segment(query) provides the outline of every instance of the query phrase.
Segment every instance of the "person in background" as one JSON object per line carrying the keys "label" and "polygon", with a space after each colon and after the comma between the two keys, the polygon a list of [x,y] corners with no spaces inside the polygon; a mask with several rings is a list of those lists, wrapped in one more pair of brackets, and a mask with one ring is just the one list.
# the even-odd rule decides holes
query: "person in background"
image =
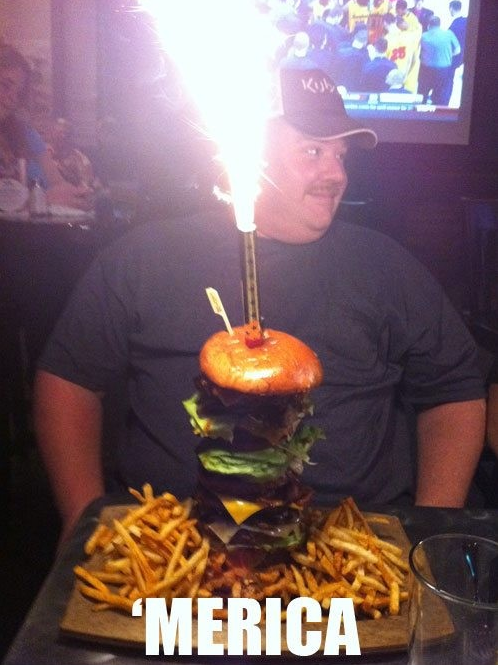
{"label": "person in background", "polygon": [[390,71],[397,68],[395,64],[386,56],[388,45],[388,41],[383,37],[379,37],[373,45],[372,59],[364,65],[360,82],[360,90],[367,92],[382,92],[387,90],[388,86],[386,82],[386,77]]}
{"label": "person in background", "polygon": [[21,175],[18,170],[18,159],[24,159],[27,163],[27,176],[30,180],[43,179],[43,174],[37,158],[43,153],[44,145],[40,136],[25,123],[17,117],[16,112],[28,102],[29,84],[31,73],[29,65],[22,55],[11,47],[1,44],[0,49],[0,176],[19,179]]}
{"label": "person in background", "polygon": [[367,26],[370,14],[370,5],[369,0],[350,0],[343,5],[344,15],[345,26],[352,35],[357,28],[358,25]]}
{"label": "person in background", "polygon": [[460,53],[459,53],[453,57],[452,66],[455,69],[464,63],[465,53],[465,48],[467,24],[467,17],[462,15],[462,4],[461,0],[452,0],[449,4],[449,10],[453,20],[449,26],[449,28],[456,36],[460,45]]}
{"label": "person in background", "polygon": [[428,23],[430,19],[434,14],[434,12],[428,8],[424,7],[424,0],[416,0],[415,4],[412,10],[413,14],[417,17],[421,25],[424,32],[428,29]]}
{"label": "person in background", "polygon": [[282,68],[303,69],[309,69],[314,66],[313,61],[309,56],[310,46],[310,38],[307,32],[299,31],[294,37],[291,45],[286,56],[280,60],[279,66]]}
{"label": "person in background", "polygon": [[74,134],[72,125],[67,119],[59,117],[54,120],[51,126],[49,140],[47,147],[49,153],[56,164],[60,174],[66,181],[76,186],[84,185],[93,190],[98,186],[91,161],[81,150],[77,148],[74,139]]}
{"label": "person in background", "polygon": [[349,43],[350,41],[350,35],[348,31],[341,23],[343,19],[343,9],[340,5],[332,9],[328,9],[324,12],[322,20],[327,33],[327,42],[326,47],[333,55],[337,54],[340,47]]}
{"label": "person in background", "polygon": [[314,67],[323,71],[332,77],[333,71],[333,56],[331,52],[327,47],[328,35],[324,22],[319,21],[310,25],[307,31],[310,39],[310,47],[307,54],[307,58],[312,61]]}
{"label": "person in background", "polygon": [[417,32],[422,32],[422,27],[417,17],[413,12],[408,9],[408,5],[407,0],[397,0],[395,8],[396,17],[405,21],[406,21],[408,30],[413,30]]}
{"label": "person in background", "polygon": [[287,35],[293,35],[301,29],[301,23],[296,11],[296,3],[292,0],[277,0],[269,3],[269,17],[272,23],[283,33]]}
{"label": "person in background", "polygon": [[453,87],[454,70],[453,65],[454,58],[459,55],[461,51],[459,42],[454,33],[450,30],[441,29],[441,21],[438,16],[434,16],[429,21],[428,30],[422,34],[420,58],[421,62],[419,80],[419,91],[424,97],[424,101],[431,100],[432,104],[447,106],[450,100]]}
{"label": "person in background", "polygon": [[[393,240],[361,225],[344,223],[336,215],[348,181],[345,164],[349,147],[373,148],[376,134],[348,116],[336,85],[320,70],[280,70],[280,106],[268,121],[264,155],[266,167],[255,211],[258,240],[258,275],[265,325],[295,335],[314,349],[324,368],[324,383],[313,393],[314,423],[326,432],[326,442],[317,443],[311,452],[312,464],[304,464],[303,481],[314,490],[317,502],[330,502],[351,494],[358,502],[463,506],[484,441],[484,388],[475,345],[463,322],[429,272]],[[155,492],[168,490],[181,498],[192,494],[197,476],[196,441],[180,402],[193,393],[200,347],[220,326],[204,294],[207,284],[217,289],[234,326],[241,315],[239,241],[230,206],[214,202],[193,215],[139,225],[99,255],[74,293],[39,362],[34,392],[34,421],[40,449],[64,523],[63,537],[67,537],[85,506],[106,491],[151,484]],[[103,474],[103,395],[109,395],[120,381],[125,380],[126,428],[112,452],[114,467]],[[417,446],[410,426],[413,409],[417,417]]]}
{"label": "person in background", "polygon": [[322,20],[326,11],[330,11],[335,8],[342,5],[342,2],[339,2],[339,0],[313,0],[310,4],[313,13],[312,17],[312,21],[314,22]]}
{"label": "person in background", "polygon": [[337,76],[336,83],[345,87],[347,91],[359,91],[361,82],[362,73],[366,64],[371,60],[367,46],[368,42],[368,32],[364,24],[358,24],[353,35],[352,40],[350,45],[341,47],[339,50],[336,65]]}
{"label": "person in background", "polygon": [[420,68],[420,45],[422,33],[420,26],[416,29],[411,28],[409,22],[403,17],[397,17],[396,22],[405,45],[406,58],[400,57],[397,62],[398,69],[403,62],[406,69],[404,86],[413,93],[417,93]]}
{"label": "person in background", "polygon": [[389,92],[402,93],[413,94],[408,90],[404,87],[404,80],[405,76],[404,73],[395,67],[389,71],[386,77],[386,83]]}
{"label": "person in background", "polygon": [[24,120],[19,116],[19,112],[25,105],[28,98],[31,73],[31,69],[25,58],[15,49],[3,43],[0,47],[0,176],[5,177],[20,177],[17,169],[20,158],[26,160],[28,181],[33,182],[38,181],[47,190],[47,203],[88,210],[93,206],[87,186],[76,186],[64,180],[60,174],[40,135]]}
{"label": "person in background", "polygon": [[417,92],[418,76],[420,62],[418,53],[420,44],[419,33],[408,29],[408,25],[405,20],[388,13],[383,18],[385,30],[385,34],[388,44],[386,55],[404,75],[404,86],[412,92]]}
{"label": "person in background", "polygon": [[369,35],[369,43],[372,44],[379,38],[384,36],[383,16],[389,12],[391,8],[391,4],[389,0],[373,0],[370,6],[370,15],[367,24]]}

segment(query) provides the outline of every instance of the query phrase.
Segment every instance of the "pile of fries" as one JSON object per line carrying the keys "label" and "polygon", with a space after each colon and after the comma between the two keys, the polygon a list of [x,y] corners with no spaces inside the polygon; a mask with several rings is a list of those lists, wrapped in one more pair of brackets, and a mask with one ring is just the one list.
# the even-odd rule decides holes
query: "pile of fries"
{"label": "pile of fries", "polygon": [[[118,608],[130,613],[136,598],[161,597],[167,598],[248,597],[261,601],[269,597],[281,597],[285,606],[295,597],[304,596],[315,598],[326,611],[333,597],[352,597],[357,616],[378,619],[385,615],[397,615],[400,611],[400,603],[408,599],[407,584],[408,566],[399,547],[376,537],[369,524],[352,499],[345,499],[336,510],[326,518],[318,511],[314,514],[308,540],[301,549],[290,551],[288,561],[251,569],[233,563],[224,551],[210,549],[209,540],[201,535],[195,519],[191,517],[193,504],[191,500],[181,503],[169,492],[155,497],[149,485],[144,485],[142,492],[129,490],[140,504],[110,526],[100,523],[85,545],[85,553],[93,559],[92,571],[79,565],[74,568],[80,593],[96,602],[94,609]],[[217,618],[226,618],[226,610],[220,610]]]}
{"label": "pile of fries", "polygon": [[99,602],[95,609],[120,608],[130,613],[135,599],[143,597],[196,597],[208,562],[209,541],[201,536],[196,526],[196,520],[190,518],[193,501],[189,500],[182,504],[170,492],[154,497],[150,485],[144,485],[143,494],[131,488],[130,493],[141,503],[138,507],[130,510],[121,520],[114,520],[112,527],[100,523],[85,544],[85,553],[89,556],[101,552],[101,568],[91,572],[81,566],[76,566],[74,571],[80,580],[78,587],[85,596]]}

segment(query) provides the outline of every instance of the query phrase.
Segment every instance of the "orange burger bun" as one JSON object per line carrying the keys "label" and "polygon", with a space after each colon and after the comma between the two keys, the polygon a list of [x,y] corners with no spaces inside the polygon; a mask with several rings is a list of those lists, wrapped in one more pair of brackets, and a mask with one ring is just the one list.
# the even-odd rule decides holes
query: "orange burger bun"
{"label": "orange burger bun", "polygon": [[240,326],[233,329],[233,336],[225,331],[220,331],[211,336],[202,347],[199,358],[201,372],[211,381],[222,388],[255,395],[300,393],[307,392],[321,383],[323,379],[323,370],[320,362],[314,351],[300,340],[286,333],[266,328],[263,333],[263,343],[251,349],[246,343],[247,326]]}

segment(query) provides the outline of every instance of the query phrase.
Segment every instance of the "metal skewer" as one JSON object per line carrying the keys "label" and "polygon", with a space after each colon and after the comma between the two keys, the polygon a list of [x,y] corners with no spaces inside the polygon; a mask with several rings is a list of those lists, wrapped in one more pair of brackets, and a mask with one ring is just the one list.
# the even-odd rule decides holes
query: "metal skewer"
{"label": "metal skewer", "polygon": [[259,303],[259,295],[257,275],[256,250],[256,235],[254,231],[244,232],[240,231],[240,258],[242,278],[244,312],[245,324],[257,323],[260,331],[261,327],[261,319]]}

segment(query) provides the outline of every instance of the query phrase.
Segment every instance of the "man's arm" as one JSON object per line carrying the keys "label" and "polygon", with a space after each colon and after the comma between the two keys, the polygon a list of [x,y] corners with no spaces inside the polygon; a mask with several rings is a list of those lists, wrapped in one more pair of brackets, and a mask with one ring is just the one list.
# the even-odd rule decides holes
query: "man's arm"
{"label": "man's arm", "polygon": [[452,48],[453,54],[453,58],[461,53],[461,47],[460,43],[458,39],[454,34],[453,32]]}
{"label": "man's arm", "polygon": [[485,421],[485,399],[469,401],[443,404],[420,413],[417,421],[418,443],[418,470],[416,500],[417,505],[449,507],[463,507],[484,443]]}
{"label": "man's arm", "polygon": [[47,470],[55,500],[63,521],[62,540],[69,535],[82,511],[88,503],[104,493],[104,486],[101,459],[102,410],[101,398],[98,394],[44,371],[39,371],[35,377],[34,392],[34,421],[36,436],[43,461]]}

